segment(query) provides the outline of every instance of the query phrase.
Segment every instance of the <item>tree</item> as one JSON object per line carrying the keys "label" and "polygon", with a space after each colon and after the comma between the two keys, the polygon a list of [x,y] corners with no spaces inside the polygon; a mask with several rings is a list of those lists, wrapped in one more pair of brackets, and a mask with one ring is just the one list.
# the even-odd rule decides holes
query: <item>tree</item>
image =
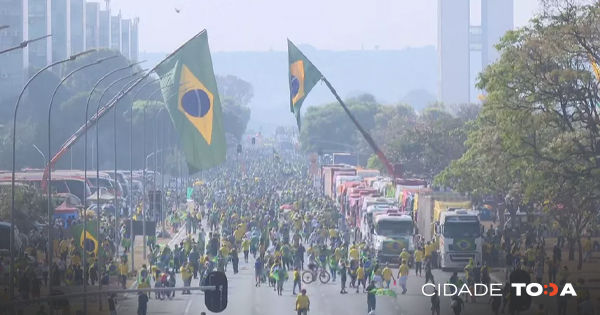
{"label": "tree", "polygon": [[598,35],[595,27],[600,23],[600,2],[560,1],[546,0],[543,12],[526,27],[507,33],[498,46],[501,53],[499,60],[481,73],[478,87],[488,92],[482,113],[477,121],[476,128],[469,134],[468,149],[461,159],[454,162],[437,180],[463,190],[478,188],[502,195],[506,193],[505,204],[509,209],[519,205],[528,211],[540,208],[559,221],[562,227],[569,231],[570,258],[574,259],[574,245],[579,247],[579,269],[582,262],[580,238],[588,226],[597,217],[600,185],[600,134],[598,108],[598,83],[590,66],[590,56],[598,62]]}
{"label": "tree", "polygon": [[241,141],[243,135],[246,131],[247,125],[250,119],[251,111],[248,107],[241,105],[234,100],[230,98],[224,98],[221,102],[222,104],[223,116],[225,132],[231,135],[236,138],[238,142]]}
{"label": "tree", "polygon": [[221,95],[233,99],[234,102],[241,106],[247,106],[252,100],[254,96],[254,88],[249,82],[245,81],[238,77],[233,75],[224,75],[226,76],[217,75],[216,78],[220,96]]}
{"label": "tree", "polygon": [[[31,187],[18,185],[20,186],[16,186],[15,195],[15,222],[17,227],[22,231],[30,231],[35,222],[47,222],[48,214],[48,209],[47,198],[42,195],[37,189]],[[9,222],[11,213],[11,186],[8,185],[4,186],[0,186],[0,200],[5,201],[0,203],[0,221]],[[54,209],[50,209],[52,214]]]}
{"label": "tree", "polygon": [[[352,122],[339,103],[335,102],[320,106],[308,107],[302,118],[302,129],[300,133],[300,138],[303,150],[310,152],[316,152],[320,149],[347,151],[351,148],[358,148],[358,137],[362,138],[353,122]],[[373,102],[374,98],[368,94],[346,100],[346,104],[353,115],[366,130],[370,130],[374,128],[375,124],[375,115],[378,111],[381,105]]]}

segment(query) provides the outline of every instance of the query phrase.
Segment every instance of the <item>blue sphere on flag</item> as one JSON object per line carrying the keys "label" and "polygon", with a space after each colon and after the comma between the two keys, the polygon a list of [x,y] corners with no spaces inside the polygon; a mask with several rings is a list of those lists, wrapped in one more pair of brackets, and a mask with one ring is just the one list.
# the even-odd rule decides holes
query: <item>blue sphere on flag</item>
{"label": "blue sphere on flag", "polygon": [[296,96],[298,93],[300,88],[300,84],[299,79],[292,75],[291,78],[291,92],[292,98]]}
{"label": "blue sphere on flag", "polygon": [[96,244],[93,240],[89,239],[85,239],[83,248],[88,252],[94,252],[96,249]]}
{"label": "blue sphere on flag", "polygon": [[205,116],[209,111],[211,107],[211,103],[208,94],[204,91],[200,89],[196,89],[185,92],[181,100],[182,107],[187,114],[191,116],[200,118]]}

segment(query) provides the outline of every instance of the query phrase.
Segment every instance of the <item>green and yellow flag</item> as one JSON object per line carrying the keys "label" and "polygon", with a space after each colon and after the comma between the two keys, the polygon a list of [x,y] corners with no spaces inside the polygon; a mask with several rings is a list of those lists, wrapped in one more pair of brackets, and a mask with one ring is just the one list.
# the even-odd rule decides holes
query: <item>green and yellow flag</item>
{"label": "green and yellow flag", "polygon": [[387,296],[397,299],[397,295],[396,292],[390,289],[385,289],[382,288],[378,289],[374,289],[368,292],[378,296]]}
{"label": "green and yellow flag", "polygon": [[84,234],[84,228],[83,224],[75,225],[70,228],[77,250],[79,250],[82,255],[84,249],[87,253],[88,257],[98,257],[98,253],[101,245],[98,235],[97,222],[95,221],[87,221],[87,228]]}
{"label": "green and yellow flag", "polygon": [[288,39],[289,76],[290,100],[290,110],[295,114],[299,130],[301,126],[300,119],[300,113],[302,104],[307,95],[312,89],[323,77],[319,70],[315,67],[293,43]]}
{"label": "green and yellow flag", "polygon": [[189,174],[194,174],[201,170],[212,168],[225,162],[226,156],[226,142],[222,116],[222,110],[212,63],[206,30],[204,30],[181,47],[158,66],[155,71],[160,76],[163,99],[167,101],[167,108],[180,137],[182,147],[187,161]]}

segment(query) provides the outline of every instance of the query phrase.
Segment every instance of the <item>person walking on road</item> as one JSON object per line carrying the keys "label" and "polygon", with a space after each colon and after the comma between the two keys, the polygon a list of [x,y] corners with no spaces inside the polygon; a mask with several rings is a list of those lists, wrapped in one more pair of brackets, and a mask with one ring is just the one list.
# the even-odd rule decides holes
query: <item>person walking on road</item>
{"label": "person walking on road", "polygon": [[454,315],[460,315],[460,314],[465,306],[464,301],[457,295],[455,295],[451,297],[451,308],[453,311]]}
{"label": "person walking on road", "polygon": [[407,291],[407,287],[406,287],[409,270],[409,268],[406,260],[403,260],[398,272],[398,281],[403,290],[401,294],[405,294]]}
{"label": "person walking on road", "polygon": [[140,292],[138,296],[138,302],[137,315],[146,315],[147,313],[147,304],[149,300],[149,299],[146,293]]}
{"label": "person walking on road", "polygon": [[375,291],[377,290],[375,281],[371,280],[370,284],[368,285],[366,289],[367,293],[367,305],[368,313],[374,312],[376,308],[376,296]]}
{"label": "person walking on road", "polygon": [[432,315],[440,315],[440,298],[436,288],[434,290],[433,294],[431,297],[431,309]]}

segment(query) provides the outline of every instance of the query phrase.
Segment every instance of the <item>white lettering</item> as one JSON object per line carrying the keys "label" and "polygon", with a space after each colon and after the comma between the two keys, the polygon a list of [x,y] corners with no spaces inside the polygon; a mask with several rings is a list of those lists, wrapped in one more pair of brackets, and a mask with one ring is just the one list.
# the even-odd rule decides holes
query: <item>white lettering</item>
{"label": "white lettering", "polygon": [[[427,284],[423,285],[422,290],[423,295],[427,296],[429,297],[434,295],[435,294],[435,290],[436,288],[435,284],[429,283],[425,283]],[[427,287],[428,286],[432,286],[434,288],[434,292],[429,294],[425,292],[425,287]]]}
{"label": "white lettering", "polygon": [[[530,296],[539,296],[543,293],[544,289],[542,285],[537,283],[530,283],[526,288],[526,293]],[[533,289],[533,288],[535,288],[535,293]]]}
{"label": "white lettering", "polygon": [[[455,295],[458,290],[459,289],[455,286],[457,285],[445,283],[444,285],[443,296],[451,296]],[[448,287],[452,287],[453,289],[453,290],[449,292],[447,289]]]}
{"label": "white lettering", "polygon": [[522,283],[511,283],[511,286],[516,289],[516,296],[521,296],[522,294],[522,288],[525,288],[526,286],[526,284]]}
{"label": "white lettering", "polygon": [[[496,283],[492,283],[491,285],[490,283],[490,296],[502,296],[502,286],[504,285]],[[495,295],[494,291],[500,291],[500,293],[496,293]],[[495,288],[496,287],[498,288]]]}
{"label": "white lettering", "polygon": [[473,296],[472,292],[469,289],[468,285],[466,284],[464,284],[461,288],[459,292],[458,293],[459,296],[466,293],[470,296]]}
{"label": "white lettering", "polygon": [[[488,287],[484,284],[475,283],[474,286],[475,296],[486,296],[488,292]],[[482,286],[483,290],[477,288],[481,288]],[[482,290],[483,292],[483,293],[481,292]]]}
{"label": "white lettering", "polygon": [[568,294],[572,296],[577,296],[577,294],[572,284],[568,283],[567,285],[566,283],[562,290],[560,294],[560,296],[564,296]]}

